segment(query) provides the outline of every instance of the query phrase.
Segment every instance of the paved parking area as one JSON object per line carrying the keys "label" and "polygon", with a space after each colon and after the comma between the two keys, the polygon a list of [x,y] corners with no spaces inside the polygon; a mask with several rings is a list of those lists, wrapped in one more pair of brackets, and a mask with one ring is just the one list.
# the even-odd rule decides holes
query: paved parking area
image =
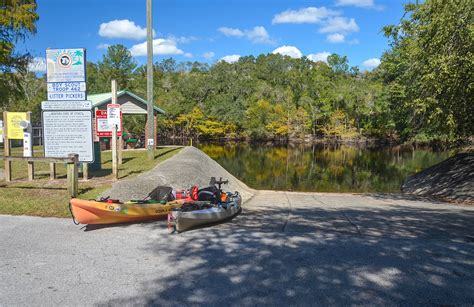
{"label": "paved parking area", "polygon": [[168,306],[199,305],[368,305],[434,304],[441,305],[474,305],[474,207],[461,206],[408,199],[399,195],[358,195],[259,191],[245,205],[242,214],[229,223],[169,236],[164,221],[149,223],[103,227],[78,227],[67,219],[0,216],[0,305],[139,305],[156,304]]}

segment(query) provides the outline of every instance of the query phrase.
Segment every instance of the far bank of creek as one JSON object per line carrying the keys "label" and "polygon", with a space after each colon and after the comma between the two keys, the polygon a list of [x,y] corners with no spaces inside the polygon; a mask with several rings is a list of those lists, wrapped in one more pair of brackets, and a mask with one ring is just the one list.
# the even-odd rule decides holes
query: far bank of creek
{"label": "far bank of creek", "polygon": [[202,143],[194,145],[215,160],[227,170],[250,187],[255,189],[318,192],[346,192],[363,193],[374,192],[395,193],[400,192],[401,183],[406,177],[444,160],[455,153],[452,151],[444,151],[427,148],[414,148],[410,146],[382,147],[367,147],[344,145],[329,145],[325,144],[309,145],[277,145],[238,143],[234,144],[217,144]]}

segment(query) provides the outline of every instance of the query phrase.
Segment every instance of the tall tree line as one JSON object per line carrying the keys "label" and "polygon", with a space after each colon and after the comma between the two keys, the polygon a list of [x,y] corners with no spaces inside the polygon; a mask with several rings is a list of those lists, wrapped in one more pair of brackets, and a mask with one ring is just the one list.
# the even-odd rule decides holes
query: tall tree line
{"label": "tall tree line", "polygon": [[[295,59],[275,54],[242,57],[235,63],[218,62],[211,65],[197,62],[177,62],[172,58],[154,63],[154,90],[155,104],[166,110],[168,115],[160,118],[160,133],[166,137],[274,139],[282,140],[345,139],[368,137],[396,140],[402,142],[418,142],[466,140],[474,134],[474,105],[473,101],[474,45],[474,0],[457,0],[449,1],[427,0],[421,3],[405,5],[405,14],[398,24],[386,26],[383,30],[389,41],[389,50],[382,55],[381,66],[370,72],[349,66],[347,57],[335,54],[328,57],[327,62],[314,62],[306,58]],[[6,1],[10,5],[28,5],[22,10],[17,10],[17,14],[24,14],[24,26],[9,24],[8,20],[0,19],[1,29],[10,35],[2,37],[1,80],[15,80],[1,83],[0,97],[9,96],[0,102],[1,109],[32,110],[39,117],[39,102],[45,98],[45,80],[14,65],[27,55],[14,55],[14,42],[35,31],[34,24],[37,18],[34,1]],[[125,46],[115,45],[109,47],[101,62],[87,64],[88,94],[110,92],[110,79],[116,79],[120,89],[127,89],[146,97],[146,67],[138,65]],[[126,129],[139,131],[144,120],[137,118],[126,120]]]}

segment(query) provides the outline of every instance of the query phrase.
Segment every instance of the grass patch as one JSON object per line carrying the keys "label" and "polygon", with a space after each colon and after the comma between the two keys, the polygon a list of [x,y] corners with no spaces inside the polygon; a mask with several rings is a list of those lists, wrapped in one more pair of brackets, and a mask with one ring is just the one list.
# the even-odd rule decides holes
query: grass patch
{"label": "grass patch", "polygon": [[[7,183],[0,181],[0,214],[22,215],[68,217],[69,213],[67,205],[69,200],[66,184],[66,166],[58,163],[56,167],[58,179],[53,181],[49,180],[49,163],[35,163],[35,181],[27,181],[27,163],[22,161],[14,161],[12,165],[13,182]],[[162,147],[155,150],[155,160],[148,160],[146,150],[132,150],[123,152],[123,164],[119,166],[119,179],[131,178],[143,172],[151,169],[159,163],[179,152],[180,147]],[[111,152],[102,152],[101,157],[102,167],[101,171],[90,171],[91,180],[79,182],[79,198],[88,199],[97,198],[101,193],[110,188],[113,182],[112,173]],[[13,153],[21,156],[21,151],[15,148]],[[35,156],[42,156],[40,152],[35,152]],[[3,170],[3,161],[0,161],[1,167]]]}

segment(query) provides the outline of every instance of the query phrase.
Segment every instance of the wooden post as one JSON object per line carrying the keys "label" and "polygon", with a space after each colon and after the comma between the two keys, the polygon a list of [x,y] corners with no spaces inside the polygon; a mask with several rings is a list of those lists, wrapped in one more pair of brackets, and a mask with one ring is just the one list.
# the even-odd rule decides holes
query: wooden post
{"label": "wooden post", "polygon": [[[123,139],[122,134],[121,134],[118,139],[118,164],[121,165],[122,165],[123,161],[122,157],[123,143]],[[122,132],[123,134],[123,131]]]}
{"label": "wooden post", "polygon": [[[119,136],[117,148],[118,156],[118,164],[121,165],[122,163],[122,157],[123,141],[122,134]],[[116,80],[112,80],[112,104],[117,104],[117,91]]]}
{"label": "wooden post", "polygon": [[89,164],[85,162],[83,164],[83,181],[87,181],[89,178],[89,173],[88,166]]}
{"label": "wooden post", "polygon": [[78,166],[77,168],[78,160],[78,154],[69,154],[68,157],[72,160],[67,163],[67,184],[68,194],[69,194],[71,198],[73,198],[77,197],[78,193]]}
{"label": "wooden post", "polygon": [[55,180],[56,178],[56,164],[54,163],[50,163],[50,180]]}
{"label": "wooden post", "polygon": [[[27,116],[26,119],[29,123],[28,128],[26,129],[30,136],[28,141],[30,142],[31,150],[31,157],[35,156],[34,155],[34,150],[32,133],[33,133],[32,127],[31,116],[31,112],[27,112]],[[28,161],[28,180],[30,180],[30,181],[34,180],[34,165],[33,161]]]}
{"label": "wooden post", "polygon": [[112,129],[112,140],[111,144],[112,148],[112,168],[113,178],[117,180],[118,178],[118,174],[117,147],[117,127],[115,124],[114,127]]}
{"label": "wooden post", "polygon": [[[4,154],[6,157],[10,156],[11,151],[10,148],[10,141],[8,137],[8,124],[7,117],[8,112],[4,110],[3,114],[4,130],[3,129],[4,139]],[[5,180],[6,182],[10,182],[12,178],[11,173],[11,161],[5,159],[4,164],[4,174]]]}
{"label": "wooden post", "polygon": [[154,115],[154,137],[153,135],[154,142],[153,149],[156,149],[157,147],[157,115]]}

